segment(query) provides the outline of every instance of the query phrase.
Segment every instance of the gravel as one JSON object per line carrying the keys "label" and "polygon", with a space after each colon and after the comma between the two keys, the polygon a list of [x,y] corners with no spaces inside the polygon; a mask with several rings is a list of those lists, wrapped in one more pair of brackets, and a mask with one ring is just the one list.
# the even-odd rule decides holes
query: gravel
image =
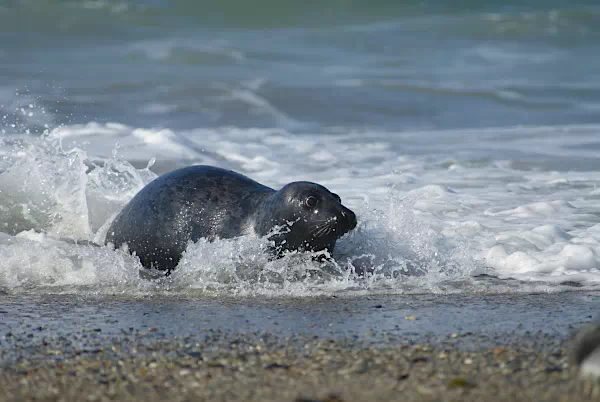
{"label": "gravel", "polygon": [[266,332],[234,333],[208,330],[202,339],[171,336],[151,340],[143,333],[124,334],[99,347],[87,346],[79,350],[59,337],[44,338],[24,348],[17,343],[0,351],[0,361],[5,360],[0,372],[0,401],[106,401],[110,400],[179,401],[286,401],[297,402],[320,401],[336,402],[347,401],[569,401],[600,400],[600,388],[596,382],[579,378],[575,367],[569,364],[568,341],[557,337],[543,337],[532,333],[504,340],[473,334],[449,334],[421,343],[402,338],[376,345],[355,339],[334,339],[323,337],[283,337]]}

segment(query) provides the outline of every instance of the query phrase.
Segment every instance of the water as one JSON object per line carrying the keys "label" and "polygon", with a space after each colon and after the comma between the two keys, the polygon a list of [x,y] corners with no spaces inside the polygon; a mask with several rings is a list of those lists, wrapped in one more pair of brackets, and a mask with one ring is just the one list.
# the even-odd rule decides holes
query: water
{"label": "water", "polygon": [[[405,294],[504,294],[596,289],[600,280],[600,162],[597,157],[600,146],[600,6],[594,1],[463,1],[395,1],[246,2],[230,0],[209,5],[190,0],[132,0],[44,1],[12,0],[0,5],[0,294],[30,294],[167,295],[287,296]],[[142,186],[161,173],[197,162],[233,169],[276,189],[293,180],[317,181],[337,193],[358,216],[358,228],[338,242],[334,264],[323,266],[300,254],[269,262],[261,239],[249,237],[190,245],[178,269],[170,278],[153,282],[138,277],[138,261],[123,251],[91,246],[88,242],[102,243],[109,221]]]}

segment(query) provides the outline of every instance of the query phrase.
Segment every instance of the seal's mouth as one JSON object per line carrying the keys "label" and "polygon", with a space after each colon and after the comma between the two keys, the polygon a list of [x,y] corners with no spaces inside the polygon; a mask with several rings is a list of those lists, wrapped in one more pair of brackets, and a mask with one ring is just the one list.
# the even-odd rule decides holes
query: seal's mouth
{"label": "seal's mouth", "polygon": [[357,221],[356,216],[354,212],[340,204],[341,209],[339,213],[338,217],[336,217],[336,231],[339,237],[349,232],[354,229],[357,225]]}
{"label": "seal's mouth", "polygon": [[317,239],[334,238],[332,237],[339,238],[352,230],[357,226],[357,222],[355,214],[345,207],[338,215],[321,222],[317,222],[311,229],[312,239],[317,240]]}

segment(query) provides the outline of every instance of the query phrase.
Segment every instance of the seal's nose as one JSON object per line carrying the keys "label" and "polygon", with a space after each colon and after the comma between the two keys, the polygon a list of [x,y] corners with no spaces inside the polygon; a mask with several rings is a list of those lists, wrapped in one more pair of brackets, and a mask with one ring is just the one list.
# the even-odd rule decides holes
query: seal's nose
{"label": "seal's nose", "polygon": [[352,230],[356,227],[357,223],[356,216],[351,210],[343,206],[342,205],[343,210],[342,208],[341,214],[343,218],[344,226],[344,233],[346,233]]}
{"label": "seal's nose", "polygon": [[350,227],[349,230],[353,230],[357,225],[357,221],[356,216],[353,212],[349,210],[349,216],[348,218],[350,223]]}

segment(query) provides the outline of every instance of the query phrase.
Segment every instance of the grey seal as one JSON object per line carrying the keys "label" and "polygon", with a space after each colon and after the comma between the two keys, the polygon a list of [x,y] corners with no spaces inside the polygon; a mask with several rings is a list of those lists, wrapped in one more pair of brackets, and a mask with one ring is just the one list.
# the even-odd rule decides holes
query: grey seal
{"label": "grey seal", "polygon": [[136,254],[144,267],[167,271],[167,274],[176,267],[189,242],[205,238],[209,240],[232,238],[253,232],[259,236],[270,234],[269,240],[273,241],[275,255],[279,256],[288,250],[333,252],[337,239],[356,227],[356,216],[351,210],[342,205],[340,197],[319,184],[303,181],[289,183],[277,191],[236,172],[212,166],[196,165],[175,170],[157,178],[140,190],[119,213],[109,227],[105,242],[117,247],[126,244],[129,251]]}

